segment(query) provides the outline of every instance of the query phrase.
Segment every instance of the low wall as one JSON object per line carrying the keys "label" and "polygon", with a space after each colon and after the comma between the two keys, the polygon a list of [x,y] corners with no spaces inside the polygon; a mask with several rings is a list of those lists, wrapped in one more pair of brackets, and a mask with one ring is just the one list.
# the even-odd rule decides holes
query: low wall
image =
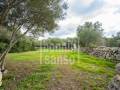
{"label": "low wall", "polygon": [[104,58],[107,60],[113,61],[114,62],[119,63],[119,64],[116,65],[116,71],[115,69],[116,73],[116,77],[115,75],[109,84],[107,90],[120,90],[120,53],[120,47],[110,48],[112,47],[99,47],[97,48],[91,48],[93,49],[89,48],[81,48],[80,50],[87,53],[91,55],[93,55],[97,57]]}
{"label": "low wall", "polygon": [[91,55],[95,55],[94,56],[106,59],[117,62],[120,62],[120,47],[113,47],[115,48],[107,47],[99,47],[97,48],[91,48],[93,49],[89,48],[81,48],[82,51],[87,53]]}
{"label": "low wall", "polygon": [[120,90],[120,63],[116,65],[116,70],[115,68],[116,74],[111,81],[108,86],[108,89],[106,90]]}

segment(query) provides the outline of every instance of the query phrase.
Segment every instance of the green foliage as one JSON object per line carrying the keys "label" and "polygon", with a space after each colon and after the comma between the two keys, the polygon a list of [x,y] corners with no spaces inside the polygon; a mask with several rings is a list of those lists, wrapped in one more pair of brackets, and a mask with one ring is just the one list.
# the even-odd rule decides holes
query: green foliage
{"label": "green foliage", "polygon": [[90,47],[94,45],[97,45],[98,41],[99,43],[102,37],[102,32],[103,30],[100,23],[98,22],[97,22],[93,24],[90,22],[86,22],[83,26],[79,26],[77,30],[77,34],[79,42],[82,47]]}
{"label": "green foliage", "polygon": [[36,50],[36,46],[37,46],[35,41],[36,40],[29,37],[22,37],[24,38],[20,38],[22,39],[18,41],[16,45],[12,48],[11,52],[20,52],[27,51]]}
{"label": "green foliage", "polygon": [[105,38],[106,42],[106,46],[113,47],[120,47],[120,32],[119,32],[114,36],[113,36],[110,38]]}
{"label": "green foliage", "polygon": [[[39,41],[38,43],[38,40],[34,39],[34,38],[26,36],[25,36],[21,38],[12,49],[10,52],[19,52],[28,51],[35,50],[37,45],[38,45]],[[0,45],[0,53],[1,53],[6,49],[10,42],[11,37],[10,39],[10,37],[12,32],[7,30],[7,29],[2,28],[1,30],[0,28],[0,42],[1,40]],[[22,34],[21,33],[17,33],[18,36]]]}
{"label": "green foliage", "polygon": [[0,52],[3,52],[6,46],[6,43],[0,42]]}
{"label": "green foliage", "polygon": [[[22,38],[21,38],[11,50],[10,52],[20,52],[27,51],[36,50],[36,47],[38,43],[38,41],[32,38],[26,36]],[[8,37],[9,33],[6,32],[4,35],[4,32],[1,32],[0,35],[0,42],[1,40],[0,45],[0,53],[2,53],[6,48],[9,44],[10,40],[9,35]]]}
{"label": "green foliage", "polygon": [[0,28],[0,53],[4,51],[6,47],[7,47],[10,40],[10,36],[11,32],[6,30],[7,29],[2,28],[2,31]]}
{"label": "green foliage", "polygon": [[[32,39],[23,39],[26,34],[30,35],[31,36],[38,37],[42,35],[46,32],[53,32],[57,26],[56,20],[61,19],[64,17],[64,9],[66,9],[66,6],[63,0],[11,0],[6,1],[2,0],[0,4],[4,4],[4,6],[5,8],[2,7],[0,13],[0,31],[2,31],[3,32],[1,35],[0,33],[0,38],[6,40],[4,39],[8,40],[4,42],[0,45],[3,46],[4,46],[3,43],[5,43],[7,44],[6,49],[7,49],[5,55],[8,53],[12,46],[13,47],[16,43],[18,44],[14,47],[11,51],[16,52],[14,51],[22,52],[20,51],[34,50],[34,43],[30,41]],[[6,33],[7,31],[7,36],[3,29],[5,28],[6,29],[5,31]],[[18,41],[20,42],[17,43],[17,42]],[[2,50],[0,51],[1,53],[2,51]],[[3,59],[4,61],[4,58]]]}
{"label": "green foliage", "polygon": [[[63,11],[64,7],[62,6],[63,4],[63,0],[18,0],[20,1],[16,0],[11,1],[13,2],[8,1],[5,5],[9,4],[9,7],[5,8],[5,9],[2,13],[0,18],[2,26],[4,26],[8,28],[8,30],[14,31],[15,30],[19,27],[20,27],[19,32],[21,29],[22,28],[26,28],[23,30],[29,30],[29,34],[30,33],[35,36],[40,35],[45,32],[49,31],[53,31],[53,29],[57,26],[56,19],[60,19],[64,16],[64,12]],[[5,18],[2,18],[3,17]]]}

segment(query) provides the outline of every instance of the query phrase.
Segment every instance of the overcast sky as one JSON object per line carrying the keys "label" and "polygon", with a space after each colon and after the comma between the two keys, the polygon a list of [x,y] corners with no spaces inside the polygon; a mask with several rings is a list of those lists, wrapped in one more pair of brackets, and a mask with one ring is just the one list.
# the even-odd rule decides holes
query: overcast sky
{"label": "overcast sky", "polygon": [[51,35],[47,34],[46,34],[44,38],[53,37],[65,38],[70,37],[75,37],[76,35],[76,30],[79,24],[80,25],[84,24],[84,22],[89,21],[94,22],[98,21],[102,23],[103,25],[104,31],[104,35],[109,37],[110,36],[113,34],[114,34],[119,31],[120,31],[120,0],[67,0],[69,8],[68,7],[66,19],[63,20],[58,22],[59,28],[55,33]]}

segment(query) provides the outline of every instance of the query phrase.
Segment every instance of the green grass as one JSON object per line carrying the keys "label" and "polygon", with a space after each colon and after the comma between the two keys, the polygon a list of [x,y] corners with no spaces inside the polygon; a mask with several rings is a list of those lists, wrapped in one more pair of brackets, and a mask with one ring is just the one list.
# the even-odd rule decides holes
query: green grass
{"label": "green grass", "polygon": [[21,81],[17,87],[17,90],[46,90],[47,86],[46,87],[46,83],[48,83],[51,78],[52,72],[51,74],[52,70],[56,67],[53,65],[41,65],[40,68],[41,69],[39,69],[32,74],[30,75],[26,78]]}
{"label": "green grass", "polygon": [[[10,61],[8,62],[12,62],[12,64],[19,66],[19,63],[23,63],[23,67],[22,65],[21,68],[35,68],[35,70],[32,70],[32,74],[31,72],[26,78],[26,76],[21,80],[17,83],[16,84],[16,89],[14,90],[46,90],[47,86],[46,87],[46,83],[48,83],[51,77],[52,73],[56,67],[56,65],[51,63],[51,61],[53,61],[60,56],[63,52],[63,50],[56,51],[52,50],[51,51],[47,50],[42,50],[42,53],[39,49],[39,51],[32,51],[20,53],[12,53],[8,54],[7,59]],[[9,72],[7,76],[5,76],[4,82],[2,87],[0,89],[2,89],[6,88],[6,84],[10,85],[10,82],[13,82],[15,78],[16,72],[18,71],[13,71],[9,70],[12,72]],[[14,67],[19,69],[21,67]],[[27,74],[27,70],[25,70],[26,72]],[[42,62],[42,63],[39,62],[43,61]],[[33,63],[38,63],[36,64]],[[11,68],[10,66],[9,68]],[[17,64],[18,62],[18,65]]]}
{"label": "green grass", "polygon": [[61,50],[57,51],[53,50],[41,50],[43,51],[37,50],[39,51],[32,51],[20,53],[10,53],[8,56],[9,59],[17,61],[30,61],[39,60],[46,59],[49,58],[47,59],[53,58],[51,59],[58,57],[60,55],[62,55],[60,54],[64,52]]}
{"label": "green grass", "polygon": [[114,71],[115,64],[111,62],[104,60],[106,59],[101,59],[88,55],[84,53],[79,53],[79,54],[75,52],[72,52],[68,53],[68,58],[74,60],[75,64],[73,66],[79,69],[81,69],[85,71],[96,73],[101,74],[108,72],[104,70],[106,70],[110,69],[111,71],[109,72]]}
{"label": "green grass", "polygon": [[[105,90],[105,88],[112,77],[114,76],[115,72],[114,68],[115,64],[110,62],[103,59],[99,59],[95,57],[88,55],[84,53],[80,53],[67,50],[64,53],[64,50],[43,50],[42,53],[39,49],[39,51],[34,51],[19,53],[10,53],[7,57],[11,63],[12,64],[17,66],[17,63],[23,63],[25,64],[20,64],[20,67],[8,67],[11,70],[13,70],[6,76],[4,80],[3,86],[0,88],[1,90],[6,87],[6,83],[8,85],[12,82],[14,81],[16,71],[18,71],[15,69],[24,68],[35,68],[32,72],[23,78],[18,82],[16,83],[16,87],[17,86],[15,90],[45,90],[47,89],[47,85],[52,76],[52,74],[56,68],[57,65],[53,64],[42,64],[38,61],[49,62],[54,61],[56,58],[62,56],[60,55],[64,55],[69,59],[67,60],[72,60],[75,62],[71,66],[74,70],[82,74],[80,75],[83,75],[75,78],[79,80],[80,80],[82,87],[83,85],[83,90]],[[28,63],[31,62],[33,63]],[[38,64],[33,64],[36,63]],[[24,66],[21,66],[22,65]]]}
{"label": "green grass", "polygon": [[11,53],[8,55],[9,59],[19,61],[23,61],[26,60],[24,61],[29,60],[39,60],[41,58],[40,53],[40,51],[30,51],[30,52],[16,53]]}
{"label": "green grass", "polygon": [[74,60],[74,65],[73,63],[72,67],[80,72],[84,73],[85,77],[82,78],[84,78],[84,82],[82,82],[84,89],[85,90],[89,90],[89,89],[91,90],[90,87],[92,87],[92,90],[105,90],[107,89],[105,89],[108,84],[108,83],[114,75],[115,73],[115,69],[114,71],[115,65],[115,64],[104,59],[100,59],[93,56],[88,55],[84,53],[73,52],[69,52],[67,55],[68,58]]}

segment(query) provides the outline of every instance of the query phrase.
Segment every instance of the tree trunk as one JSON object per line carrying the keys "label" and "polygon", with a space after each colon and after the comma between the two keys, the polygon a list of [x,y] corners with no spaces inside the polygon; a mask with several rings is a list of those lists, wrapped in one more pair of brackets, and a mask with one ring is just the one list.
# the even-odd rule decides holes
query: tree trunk
{"label": "tree trunk", "polygon": [[0,58],[0,65],[1,71],[4,71],[5,70],[4,65],[5,58],[7,54],[10,50],[10,47],[8,47],[3,53]]}
{"label": "tree trunk", "polygon": [[4,63],[5,65],[5,58],[6,56],[14,45],[18,42],[17,41],[15,42],[10,44],[7,48],[2,54],[0,57],[0,68],[3,73],[5,70]]}

